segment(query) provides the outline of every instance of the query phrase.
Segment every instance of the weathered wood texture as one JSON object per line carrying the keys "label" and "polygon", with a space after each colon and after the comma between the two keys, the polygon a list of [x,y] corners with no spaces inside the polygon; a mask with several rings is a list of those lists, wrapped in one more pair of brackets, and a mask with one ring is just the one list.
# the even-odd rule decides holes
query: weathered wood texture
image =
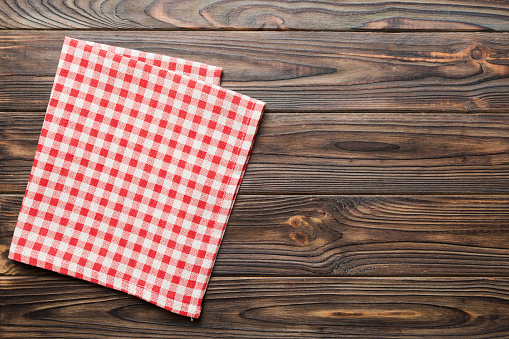
{"label": "weathered wood texture", "polygon": [[335,32],[172,32],[44,31],[0,31],[0,110],[42,110],[46,108],[64,35],[191,59],[225,67],[222,85],[267,102],[267,111],[349,111],[353,110],[420,111],[501,112],[509,110],[509,33],[492,34],[486,33],[420,33],[410,34]]}
{"label": "weathered wood texture", "polygon": [[348,338],[352,337],[377,338],[455,337],[460,338],[504,338],[509,336],[509,282],[507,278],[484,279],[474,278],[462,279],[458,278],[422,279],[400,278],[396,279],[384,278],[359,279],[343,278],[282,278],[252,277],[234,278],[212,277],[204,300],[202,317],[196,321],[173,314],[126,294],[67,277],[53,275],[49,277],[0,277],[0,298],[2,307],[0,331],[4,336],[24,338],[42,336],[55,338],[74,337],[99,338],[110,337],[157,338],[161,337],[268,338]]}
{"label": "weathered wood texture", "polygon": [[248,30],[252,29],[343,30],[370,30],[393,31],[433,30],[476,31],[509,31],[509,4],[505,1],[488,0],[484,1],[477,0],[463,1],[459,0],[407,1],[390,2],[378,0],[323,1],[311,0],[294,1],[288,0],[139,0],[124,0],[102,1],[80,0],[71,2],[61,0],[48,2],[40,0],[23,1],[16,0],[0,2],[0,28],[45,29],[89,29],[94,28],[119,29],[219,29]]}
{"label": "weathered wood texture", "polygon": [[[509,198],[490,197],[384,196],[321,196],[314,197],[292,196],[239,196],[228,224],[212,275],[274,274],[283,275],[394,276],[400,275],[427,276],[449,276],[453,275],[470,276],[500,276],[509,274]],[[2,248],[0,263],[0,274],[11,275],[27,274],[44,275],[48,271],[13,262],[7,259],[8,248],[22,200],[22,195],[0,196],[0,244]]]}
{"label": "weathered wood texture", "polygon": [[[509,338],[509,63],[509,2],[497,0],[405,0],[401,1],[363,0],[248,0],[51,0],[0,0],[0,338],[97,338],[170,338],[351,338]],[[64,35],[191,59],[224,67],[223,85],[268,103],[251,158],[214,267],[200,320],[192,322],[127,294],[6,259],[30,170]],[[257,32],[261,30],[288,30],[284,32]]]}
{"label": "weathered wood texture", "polygon": [[[407,193],[509,192],[509,114],[456,114],[362,113],[339,114],[325,113],[265,113],[240,191],[243,194],[278,193],[318,194]],[[24,193],[30,172],[44,116],[44,112],[0,112],[0,193]]]}

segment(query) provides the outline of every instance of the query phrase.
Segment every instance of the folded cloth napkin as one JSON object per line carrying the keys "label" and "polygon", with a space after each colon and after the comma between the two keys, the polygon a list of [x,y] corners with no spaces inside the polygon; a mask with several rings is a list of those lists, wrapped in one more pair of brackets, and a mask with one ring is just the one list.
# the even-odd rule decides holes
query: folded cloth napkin
{"label": "folded cloth napkin", "polygon": [[214,82],[220,77],[220,69],[206,65],[184,62],[174,59],[67,38],[64,44],[34,163],[11,245],[9,258],[127,292],[176,313],[195,318],[200,316],[202,300],[227,221],[241,180],[265,103],[192,77]]}
{"label": "folded cloth napkin", "polygon": [[[222,68],[201,63],[159,54],[150,53],[137,50],[102,44],[86,41],[82,41],[74,39],[65,38],[64,47],[69,45],[72,50],[74,42],[87,45],[86,49],[88,50],[92,47],[129,57],[146,63],[155,66],[176,72],[176,73],[186,75],[193,79],[201,80],[207,82],[217,85],[220,85],[220,81],[222,72]],[[71,55],[66,58],[69,58],[80,57],[80,55]],[[80,50],[73,50],[77,53],[80,53]],[[88,62],[85,58],[83,62]]]}

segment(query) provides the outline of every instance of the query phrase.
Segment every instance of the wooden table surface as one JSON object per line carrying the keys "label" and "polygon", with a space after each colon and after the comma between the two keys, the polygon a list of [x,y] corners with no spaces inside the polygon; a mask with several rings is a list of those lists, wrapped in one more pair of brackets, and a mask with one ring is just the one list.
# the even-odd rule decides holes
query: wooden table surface
{"label": "wooden table surface", "polygon": [[[424,337],[509,338],[509,32],[509,1],[497,0],[405,0],[394,2],[378,0],[71,0],[0,0],[0,238],[0,337],[93,338],[225,337],[250,338],[308,337],[411,338]],[[8,260],[7,253],[30,171],[64,35],[200,61],[224,67],[223,86],[268,102],[248,167],[207,290],[201,318],[193,322],[124,293]]]}

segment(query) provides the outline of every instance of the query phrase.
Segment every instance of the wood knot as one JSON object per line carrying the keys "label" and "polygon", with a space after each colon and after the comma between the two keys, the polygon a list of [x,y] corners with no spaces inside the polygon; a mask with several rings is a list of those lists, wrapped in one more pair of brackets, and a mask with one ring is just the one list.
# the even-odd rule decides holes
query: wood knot
{"label": "wood knot", "polygon": [[289,235],[289,237],[297,243],[301,245],[309,245],[311,239],[309,234],[302,232],[291,232]]}
{"label": "wood knot", "polygon": [[307,216],[299,215],[294,216],[290,217],[287,223],[297,230],[296,231],[290,232],[289,235],[290,238],[300,245],[308,245],[316,239],[316,235],[315,224],[321,223],[321,219],[316,218]]}
{"label": "wood knot", "polygon": [[331,242],[342,238],[343,234],[336,228],[338,227],[336,219],[329,213],[320,209],[309,209],[299,211],[303,214],[298,214],[290,217],[287,221],[280,225],[286,225],[291,227],[288,234],[289,238],[294,241],[297,246],[312,246],[316,248],[323,246]]}
{"label": "wood knot", "polygon": [[475,113],[477,111],[477,107],[475,102],[471,101],[473,102],[471,102],[468,104],[468,108],[469,112]]}
{"label": "wood knot", "polygon": [[256,25],[258,28],[273,29],[285,29],[284,23],[284,19],[278,16],[271,14],[261,14],[256,17]]}
{"label": "wood knot", "polygon": [[480,47],[476,47],[471,50],[470,55],[472,59],[479,60],[483,57],[483,51]]}

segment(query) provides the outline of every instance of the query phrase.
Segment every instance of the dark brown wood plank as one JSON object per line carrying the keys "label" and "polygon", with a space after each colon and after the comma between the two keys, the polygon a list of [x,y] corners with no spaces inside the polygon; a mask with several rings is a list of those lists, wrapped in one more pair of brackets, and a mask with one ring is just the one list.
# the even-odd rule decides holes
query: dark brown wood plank
{"label": "dark brown wood plank", "polygon": [[266,111],[296,111],[300,112],[368,110],[487,112],[500,112],[509,110],[509,34],[469,33],[420,33],[410,34],[335,32],[153,32],[127,31],[119,32],[97,31],[0,31],[0,110],[45,110],[64,35],[192,59],[224,67],[223,85],[269,103]]}
{"label": "dark brown wood plank", "polygon": [[[325,113],[265,113],[240,191],[243,194],[278,193],[323,194],[408,193],[509,192],[509,114],[456,114],[362,113],[339,114]],[[44,112],[0,112],[0,193],[24,193],[44,116]]]}
{"label": "dark brown wood plank", "polygon": [[90,0],[82,0],[71,5],[63,0],[49,2],[38,0],[29,2],[18,0],[0,2],[0,28],[45,29],[171,29],[217,29],[248,30],[258,29],[271,30],[376,30],[385,31],[404,30],[505,31],[509,30],[509,4],[504,1],[457,0],[407,1],[390,2],[378,0],[323,1],[311,0],[294,1],[284,0],[221,0],[119,0],[97,3]]}
{"label": "dark brown wood plank", "polygon": [[[238,198],[229,221],[214,269],[213,275],[273,274],[286,275],[389,276],[505,276],[509,275],[509,198],[489,196],[478,197],[396,196],[242,196]],[[2,248],[0,263],[0,273],[8,275],[46,275],[47,271],[8,260],[7,253],[21,204],[22,195],[0,196],[0,244]]]}
{"label": "dark brown wood plank", "polygon": [[50,277],[0,277],[0,295],[2,302],[2,320],[0,330],[3,338],[46,337],[49,333],[52,338],[78,337],[97,338],[111,337],[146,338],[172,337],[257,338],[348,338],[352,337],[373,338],[413,338],[417,337],[500,338],[509,336],[509,280],[505,278],[488,279],[476,278],[400,279],[380,278],[361,279],[341,278],[283,278],[249,277],[236,278],[212,277],[204,300],[201,318],[192,322],[187,318],[176,315],[126,294],[67,277],[54,275]]}

